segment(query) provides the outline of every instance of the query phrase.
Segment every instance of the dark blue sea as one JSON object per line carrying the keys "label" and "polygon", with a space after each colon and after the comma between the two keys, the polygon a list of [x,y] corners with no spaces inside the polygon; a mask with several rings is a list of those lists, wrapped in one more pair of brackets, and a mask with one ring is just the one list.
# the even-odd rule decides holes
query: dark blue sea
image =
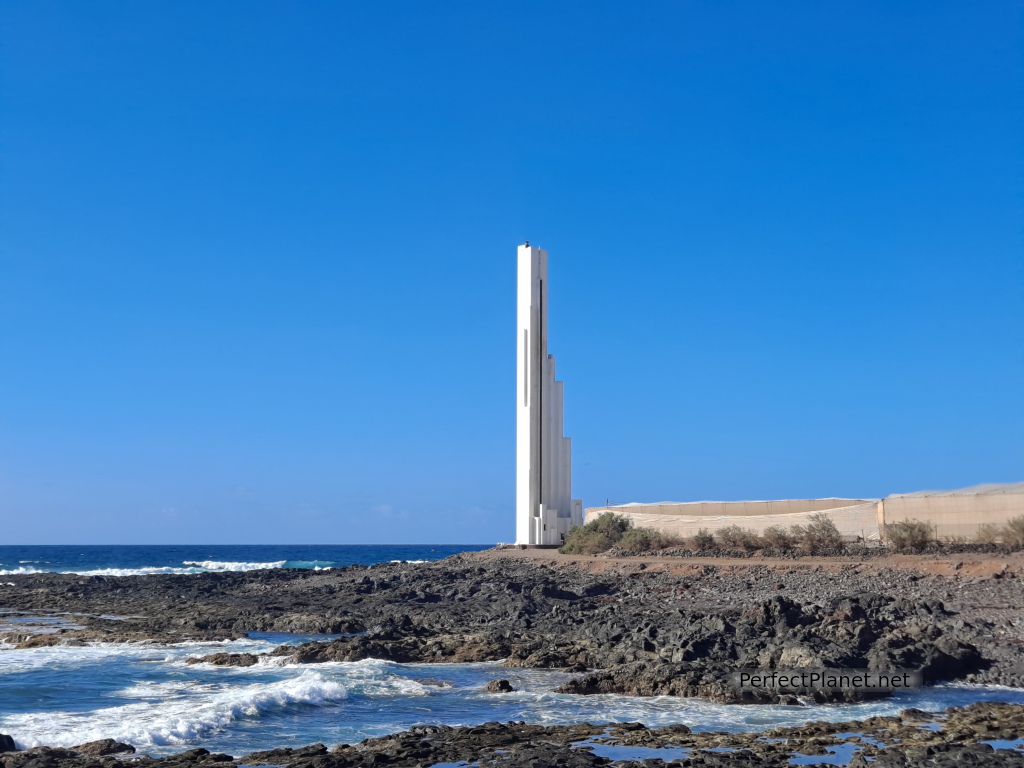
{"label": "dark blue sea", "polygon": [[142,575],[164,573],[198,573],[216,571],[241,571],[272,568],[324,569],[360,564],[367,565],[395,561],[428,561],[439,560],[461,552],[488,549],[492,544],[474,545],[128,545],[122,546],[100,545],[80,546],[0,545],[0,575],[18,574],[45,571],[98,575]]}

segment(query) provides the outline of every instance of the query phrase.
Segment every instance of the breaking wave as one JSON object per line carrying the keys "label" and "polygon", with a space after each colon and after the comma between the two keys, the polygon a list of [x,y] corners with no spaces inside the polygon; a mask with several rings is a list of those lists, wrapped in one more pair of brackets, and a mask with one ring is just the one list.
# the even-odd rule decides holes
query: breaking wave
{"label": "breaking wave", "polygon": [[179,683],[162,683],[134,686],[123,691],[123,695],[142,700],[128,705],[95,710],[87,713],[30,713],[5,718],[5,728],[17,733],[16,742],[21,749],[43,745],[68,747],[103,738],[114,738],[141,748],[185,745],[223,729],[235,721],[298,705],[321,707],[345,700],[349,693],[344,685],[327,679],[317,672],[305,672],[295,678],[269,683],[256,683],[228,688],[197,697],[194,685]]}
{"label": "breaking wave", "polygon": [[283,561],[267,562],[262,563],[256,562],[232,562],[210,561],[185,561],[184,565],[203,569],[206,571],[227,571],[240,572],[264,569],[272,569],[284,567],[288,561]]}
{"label": "breaking wave", "polygon": [[120,662],[125,664],[150,663],[176,664],[193,655],[220,651],[258,653],[272,650],[276,644],[260,640],[240,639],[217,641],[190,641],[168,645],[144,645],[129,643],[95,643],[83,646],[57,646],[22,649],[0,648],[0,685],[4,676],[42,670],[58,671],[62,674],[74,675],[83,669],[94,668],[105,663]]}
{"label": "breaking wave", "polygon": [[23,568],[4,570],[0,570],[0,575],[36,574],[45,573],[65,573],[84,576],[122,576],[168,574],[188,574],[205,572],[197,568],[155,567],[127,568],[107,568],[84,570],[64,570],[60,571],[47,569]]}
{"label": "breaking wave", "polygon": [[69,570],[43,569],[23,566],[12,569],[0,569],[0,575],[21,575],[47,573],[64,573],[85,576],[129,576],[171,574],[182,575],[216,572],[241,572],[288,567],[301,568],[312,567],[316,570],[325,570],[323,567],[309,566],[299,563],[293,564],[283,560],[271,562],[233,562],[211,561],[184,561],[181,567],[171,566],[146,566],[135,568],[103,568],[84,570]]}

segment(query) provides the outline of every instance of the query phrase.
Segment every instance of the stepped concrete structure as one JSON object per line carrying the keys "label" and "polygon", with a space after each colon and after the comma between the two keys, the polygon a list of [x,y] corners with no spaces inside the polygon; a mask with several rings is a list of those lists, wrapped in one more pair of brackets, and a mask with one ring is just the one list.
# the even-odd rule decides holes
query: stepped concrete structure
{"label": "stepped concrete structure", "polygon": [[547,354],[548,283],[547,252],[526,243],[518,248],[517,331],[517,468],[516,491],[516,544],[522,546],[559,546],[570,527],[583,524],[582,500],[571,498],[571,440],[563,435],[563,383],[556,380],[554,356]]}

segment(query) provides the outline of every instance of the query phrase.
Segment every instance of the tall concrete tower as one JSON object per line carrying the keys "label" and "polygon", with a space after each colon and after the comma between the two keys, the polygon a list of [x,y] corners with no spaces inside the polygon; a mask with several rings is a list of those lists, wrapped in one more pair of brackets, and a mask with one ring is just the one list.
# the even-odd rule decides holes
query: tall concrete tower
{"label": "tall concrete tower", "polygon": [[526,244],[518,247],[517,424],[516,543],[520,545],[559,545],[571,526],[582,525],[582,501],[571,497],[571,440],[563,435],[563,383],[555,380],[555,359],[547,351],[548,288],[546,251]]}

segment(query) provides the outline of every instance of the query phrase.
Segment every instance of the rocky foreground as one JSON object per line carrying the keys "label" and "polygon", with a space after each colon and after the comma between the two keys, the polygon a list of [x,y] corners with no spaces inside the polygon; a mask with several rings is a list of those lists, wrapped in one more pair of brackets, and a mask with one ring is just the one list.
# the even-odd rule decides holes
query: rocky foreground
{"label": "rocky foreground", "polygon": [[[904,568],[862,571],[854,564],[829,572],[814,567],[751,565],[736,570],[703,564],[682,574],[632,568],[593,573],[577,567],[553,567],[517,558],[461,556],[435,563],[359,566],[322,572],[286,570],[132,577],[88,577],[54,574],[10,575],[0,589],[0,609],[27,613],[62,612],[78,626],[47,633],[21,629],[0,638],[22,646],[105,641],[174,641],[236,637],[247,631],[343,634],[335,640],[280,647],[268,655],[301,664],[376,658],[400,662],[453,662],[502,661],[510,667],[563,668],[580,673],[559,689],[563,693],[698,696],[726,703],[800,703],[784,692],[734,690],[728,678],[735,669],[818,668],[907,669],[919,672],[927,683],[954,680],[1024,686],[1024,582],[1016,571],[1006,569],[981,578],[931,575]],[[197,663],[245,665],[261,662],[253,654],[217,654],[193,660]],[[812,697],[819,701],[860,700],[857,691],[819,691]]]}
{"label": "rocky foreground", "polygon": [[258,752],[239,758],[198,749],[158,759],[135,755],[133,747],[106,739],[70,749],[41,747],[21,752],[0,752],[2,768],[213,768],[238,765],[271,765],[292,768],[353,768],[451,765],[502,766],[522,768],[613,766],[620,768],[655,768],[659,766],[757,766],[781,768],[800,756],[819,756],[831,762],[838,758],[855,768],[907,768],[919,766],[962,768],[969,766],[1024,766],[1024,752],[1015,746],[1024,730],[1024,706],[1000,704],[979,704],[938,713],[904,710],[899,717],[880,717],[842,723],[811,723],[797,728],[781,728],[759,734],[694,733],[684,724],[650,729],[639,723],[618,723],[606,725],[540,726],[521,722],[489,723],[474,727],[418,726],[404,732],[329,749],[323,744]]}
{"label": "rocky foreground", "polygon": [[[299,665],[378,658],[401,662],[501,661],[508,666],[567,669],[577,674],[559,689],[562,693],[698,696],[729,704],[861,700],[858,690],[816,691],[798,697],[786,692],[736,690],[728,680],[734,670],[820,667],[917,670],[926,682],[957,681],[1024,686],[1024,591],[1020,568],[1003,567],[981,575],[927,573],[927,569],[846,563],[831,567],[749,562],[740,567],[698,563],[676,570],[607,561],[598,569],[489,554],[458,556],[438,563],[359,566],[323,572],[274,570],[239,573],[105,577],[46,574],[13,575],[0,584],[0,607],[7,619],[36,617],[37,625],[8,623],[0,639],[20,647],[98,642],[173,642],[232,638],[251,631],[336,634],[334,639],[278,648],[265,656]],[[1024,736],[1024,708],[1016,705],[981,704],[936,714],[907,710],[899,717],[836,724],[816,723],[759,734],[692,733],[686,723],[652,730],[638,724],[552,726],[488,723],[467,729],[430,725],[352,745],[271,750],[237,759],[199,749],[159,760],[130,754],[131,747],[107,740],[71,749],[41,748],[8,752],[0,735],[0,768],[169,768],[237,764],[321,768],[392,765],[625,766],[781,766],[797,755],[842,755],[854,766],[1024,766],[1020,749],[995,749],[987,742]],[[261,655],[221,653],[189,660],[197,664],[261,664]],[[503,680],[487,688],[498,696],[510,688]]]}

